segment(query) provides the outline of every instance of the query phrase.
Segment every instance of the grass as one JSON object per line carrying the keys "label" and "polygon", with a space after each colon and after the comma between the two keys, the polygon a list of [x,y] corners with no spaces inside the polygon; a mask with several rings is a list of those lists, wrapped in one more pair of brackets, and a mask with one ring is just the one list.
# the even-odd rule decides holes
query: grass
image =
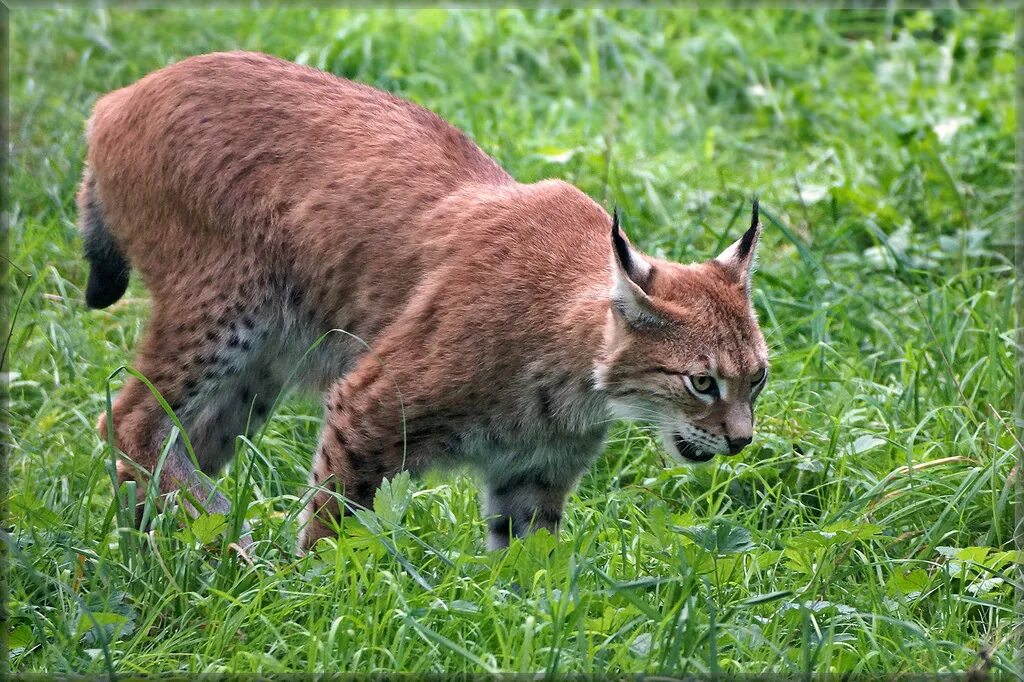
{"label": "grass", "polygon": [[[17,312],[7,357],[10,604],[8,665],[15,671],[144,673],[162,671],[430,671],[659,672],[666,674],[945,671],[992,668],[1018,680],[1021,568],[1013,553],[1014,373],[1011,224],[1014,150],[1013,17],[1010,11],[580,11],[13,10],[11,20],[10,313]],[[321,415],[317,402],[294,397],[282,403],[261,439],[238,439],[238,456],[222,483],[252,525],[261,548],[252,567],[231,558],[223,519],[157,515],[151,535],[129,531],[111,490],[111,459],[92,427],[116,387],[147,316],[146,293],[138,284],[110,311],[87,312],[73,197],[84,153],[83,122],[95,97],[186,55],[227,48],[260,49],[379,86],[430,107],[466,131],[520,180],[565,177],[607,205],[619,205],[632,238],[649,251],[684,260],[709,258],[737,233],[750,194],[759,193],[766,218],[755,299],[773,355],[773,376],[758,406],[758,434],[743,457],[704,468],[668,468],[656,439],[633,424],[616,425],[605,453],[571,499],[559,541],[543,534],[488,555],[473,480],[467,475],[397,479],[378,497],[375,512],[347,523],[343,539],[312,557],[294,559],[295,519]]]}

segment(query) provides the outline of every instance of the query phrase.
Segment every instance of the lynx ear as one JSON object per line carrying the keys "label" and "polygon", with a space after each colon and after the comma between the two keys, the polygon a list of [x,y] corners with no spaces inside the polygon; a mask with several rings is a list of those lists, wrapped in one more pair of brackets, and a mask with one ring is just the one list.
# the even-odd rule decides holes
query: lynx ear
{"label": "lynx ear", "polygon": [[612,251],[612,281],[611,294],[612,308],[625,322],[634,327],[647,327],[661,324],[662,320],[648,295],[647,290],[651,282],[653,271],[651,264],[637,251],[631,245],[620,228],[618,210],[614,209],[611,233]]}
{"label": "lynx ear", "polygon": [[753,201],[751,225],[741,238],[735,242],[714,260],[722,265],[734,276],[737,281],[742,283],[748,292],[750,291],[751,279],[755,258],[755,254],[761,229],[759,218],[759,202],[756,196]]}

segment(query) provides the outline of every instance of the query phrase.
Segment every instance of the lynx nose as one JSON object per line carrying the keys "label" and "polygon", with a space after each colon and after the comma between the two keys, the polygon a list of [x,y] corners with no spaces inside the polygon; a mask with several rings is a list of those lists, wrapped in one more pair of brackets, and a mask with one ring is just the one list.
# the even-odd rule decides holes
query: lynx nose
{"label": "lynx nose", "polygon": [[732,438],[726,438],[730,455],[734,455],[740,452],[745,446],[749,445],[752,441],[752,437]]}

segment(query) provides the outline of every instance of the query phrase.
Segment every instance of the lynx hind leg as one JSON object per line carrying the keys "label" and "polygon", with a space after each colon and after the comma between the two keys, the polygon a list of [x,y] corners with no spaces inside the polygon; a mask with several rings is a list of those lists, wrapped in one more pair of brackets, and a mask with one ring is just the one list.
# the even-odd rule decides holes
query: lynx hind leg
{"label": "lynx hind leg", "polygon": [[[160,456],[171,433],[171,421],[147,387],[135,377],[130,377],[113,406],[114,444],[127,458],[117,461],[117,481],[119,486],[128,481],[136,482],[135,523],[141,528],[150,478],[160,465]],[[206,511],[228,513],[229,507],[226,498],[211,487],[197,471],[180,435],[168,451],[160,470],[158,490],[161,496],[184,488]],[[107,416],[105,412],[98,420],[97,429],[101,437],[106,441],[108,434]],[[167,399],[168,391],[162,390],[158,382],[153,384]],[[195,509],[187,500],[184,506],[194,515]],[[203,451],[196,445],[196,455]],[[142,369],[147,378],[153,375]]]}
{"label": "lynx hind leg", "polygon": [[490,550],[507,548],[512,537],[523,537],[541,528],[545,528],[553,535],[557,535],[566,498],[572,485],[551,483],[547,476],[537,473],[526,473],[510,476],[491,476],[487,483],[483,506],[483,512],[487,522],[487,545]]}
{"label": "lynx hind leg", "polygon": [[[153,318],[135,364],[172,408],[190,440],[199,466],[198,471],[180,435],[165,459],[158,484],[161,495],[184,488],[209,512],[228,514],[230,507],[225,497],[211,486],[201,474],[215,475],[234,454],[234,436],[260,426],[283,384],[270,357],[279,354],[268,346],[270,322],[261,320],[257,310],[233,305],[216,313],[210,307],[194,306],[192,315],[175,316],[170,324],[166,315]],[[146,473],[153,474],[173,423],[150,390],[135,377],[129,377],[113,405],[115,445],[133,461],[118,463],[118,481],[137,480],[140,497],[145,495]],[[107,420],[104,414],[97,425],[101,438],[107,439]],[[186,502],[184,506],[193,515],[197,510]],[[137,509],[137,521],[141,521],[141,509]]]}

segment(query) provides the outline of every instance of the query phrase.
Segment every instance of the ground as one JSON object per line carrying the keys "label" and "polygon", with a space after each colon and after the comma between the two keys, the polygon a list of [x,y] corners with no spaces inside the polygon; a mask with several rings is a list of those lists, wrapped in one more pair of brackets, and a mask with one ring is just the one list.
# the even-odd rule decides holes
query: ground
{"label": "ground", "polygon": [[[986,664],[1011,675],[1021,573],[1013,551],[1013,330],[1014,26],[1011,11],[590,11],[20,10],[12,11],[8,319],[14,326],[6,349],[9,488],[9,666],[19,671],[500,671],[697,673],[960,671]],[[564,177],[607,206],[618,205],[633,241],[653,253],[683,260],[707,259],[738,234],[753,194],[760,195],[765,225],[754,298],[772,354],[772,377],[757,407],[756,441],[739,458],[700,468],[674,467],[650,432],[624,422],[614,427],[606,453],[572,496],[559,540],[543,535],[490,554],[471,476],[400,477],[378,496],[376,513],[349,522],[340,542],[302,560],[292,556],[301,493],[322,410],[313,398],[283,401],[265,431],[237,441],[239,456],[222,483],[253,526],[259,549],[249,566],[224,547],[238,518],[158,516],[149,536],[128,531],[111,489],[111,458],[92,426],[121,381],[147,314],[147,293],[138,283],[109,311],[88,311],[73,198],[84,154],[83,123],[96,97],[186,55],[230,48],[260,49],[387,89],[427,106],[462,128],[521,181]]]}

